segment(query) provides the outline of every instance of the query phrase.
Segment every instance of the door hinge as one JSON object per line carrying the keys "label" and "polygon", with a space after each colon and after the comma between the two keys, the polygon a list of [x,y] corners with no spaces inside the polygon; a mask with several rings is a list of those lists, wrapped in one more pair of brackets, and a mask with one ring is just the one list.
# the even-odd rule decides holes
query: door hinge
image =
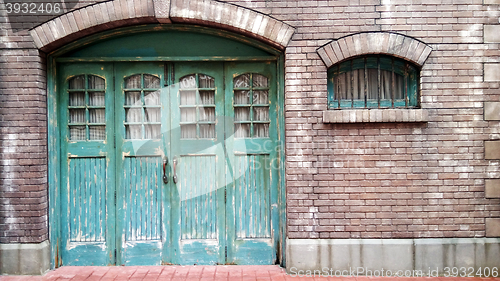
{"label": "door hinge", "polygon": [[227,256],[228,248],[226,244],[225,249],[225,258],[227,261],[227,258],[228,254]]}
{"label": "door hinge", "polygon": [[114,249],[114,264],[116,264],[117,260],[117,249]]}

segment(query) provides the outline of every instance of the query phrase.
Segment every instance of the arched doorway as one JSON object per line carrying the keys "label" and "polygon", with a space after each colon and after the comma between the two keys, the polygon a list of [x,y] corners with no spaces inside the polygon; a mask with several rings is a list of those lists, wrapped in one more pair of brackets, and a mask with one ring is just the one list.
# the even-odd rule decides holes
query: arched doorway
{"label": "arched doorway", "polygon": [[50,170],[58,174],[51,184],[51,236],[58,241],[53,253],[57,265],[210,264],[272,264],[278,261],[282,238],[281,183],[283,121],[282,102],[282,56],[280,52],[259,42],[230,33],[199,26],[173,25],[147,25],[119,29],[95,35],[62,48],[51,55],[51,104],[49,132],[57,139],[52,142]]}

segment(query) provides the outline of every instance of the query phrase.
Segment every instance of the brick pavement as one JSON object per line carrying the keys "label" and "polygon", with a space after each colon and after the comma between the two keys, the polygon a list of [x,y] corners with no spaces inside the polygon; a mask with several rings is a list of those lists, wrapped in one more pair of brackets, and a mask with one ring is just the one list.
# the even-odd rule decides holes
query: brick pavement
{"label": "brick pavement", "polygon": [[477,281],[483,280],[496,281],[500,281],[500,278],[471,278],[435,277],[431,278],[427,277],[417,278],[375,277],[311,277],[287,275],[284,269],[277,266],[128,266],[124,267],[120,266],[105,267],[89,266],[82,267],[70,266],[65,266],[49,272],[42,276],[0,276],[0,281],[96,281],[127,280],[135,281],[146,280],[151,281],[155,280],[178,281],[191,280],[208,281],[215,280],[220,281],[224,280],[237,281],[266,281],[270,280],[277,281],[323,280],[348,281],[402,280],[411,281],[454,281],[458,280]]}

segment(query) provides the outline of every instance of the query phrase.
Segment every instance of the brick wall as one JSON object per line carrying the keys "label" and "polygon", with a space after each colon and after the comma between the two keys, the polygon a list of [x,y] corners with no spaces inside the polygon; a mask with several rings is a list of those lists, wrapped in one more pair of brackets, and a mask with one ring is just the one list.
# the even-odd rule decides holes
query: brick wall
{"label": "brick wall", "polygon": [[[499,121],[483,121],[483,101],[500,101],[499,82],[483,82],[483,63],[500,61],[499,43],[483,43],[484,24],[497,25],[500,14],[499,5],[483,5],[482,0],[439,0],[431,4],[419,0],[251,1],[228,1],[268,14],[297,28],[286,54],[286,100],[285,104],[286,132],[286,167],[288,238],[376,238],[461,237],[485,237],[485,218],[500,217],[500,199],[485,199],[484,188],[485,178],[500,178],[499,161],[484,161],[484,140],[500,139]],[[47,239],[47,176],[45,55],[35,49],[27,30],[52,17],[30,16],[8,17],[3,3],[0,7],[0,101],[0,148],[2,152],[0,167],[0,243],[39,242]],[[333,124],[322,123],[323,112],[327,108],[326,68],[315,49],[334,39],[360,31],[392,31],[416,38],[430,45],[434,49],[421,72],[422,107],[429,112],[429,123]],[[67,7],[77,8],[99,1],[63,1]]]}

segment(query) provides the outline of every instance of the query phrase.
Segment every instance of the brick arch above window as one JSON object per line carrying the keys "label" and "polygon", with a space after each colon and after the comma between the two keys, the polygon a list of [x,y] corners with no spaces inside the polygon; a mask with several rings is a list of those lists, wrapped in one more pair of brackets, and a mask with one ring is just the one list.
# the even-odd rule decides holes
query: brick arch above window
{"label": "brick arch above window", "polygon": [[364,33],[359,33],[343,37],[332,41],[317,49],[317,52],[328,68],[337,63],[357,56],[371,54],[385,54],[401,58],[410,61],[421,68],[433,49],[430,46],[418,40],[411,37],[396,33],[388,32],[366,32]]}
{"label": "brick arch above window", "polygon": [[51,51],[65,44],[88,35],[122,26],[152,23],[189,23],[220,28],[243,34],[263,41],[274,47],[283,50],[288,44],[295,30],[292,26],[266,15],[247,8],[227,3],[210,0],[114,0],[90,5],[61,15],[30,30],[31,35],[36,46],[43,51]]}

